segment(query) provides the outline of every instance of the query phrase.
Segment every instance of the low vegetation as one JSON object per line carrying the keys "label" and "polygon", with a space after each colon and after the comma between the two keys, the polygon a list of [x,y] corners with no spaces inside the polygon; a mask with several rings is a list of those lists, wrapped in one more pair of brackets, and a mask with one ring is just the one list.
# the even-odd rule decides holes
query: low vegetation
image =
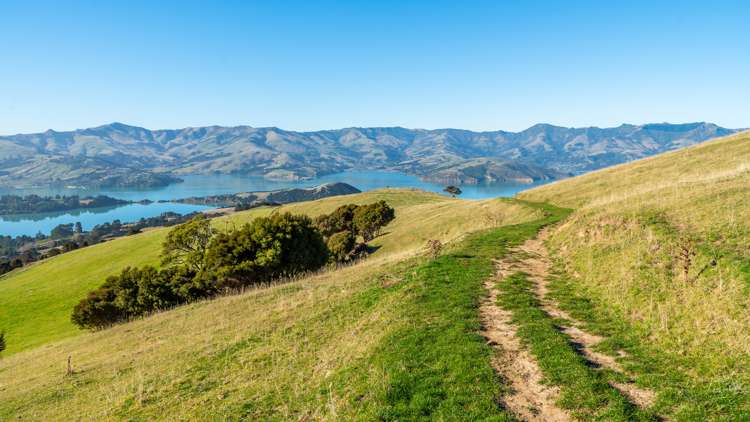
{"label": "low vegetation", "polygon": [[[368,205],[348,204],[340,207],[330,215],[321,215],[317,220],[326,228],[337,232],[327,240],[336,250],[332,255],[321,232],[308,216],[286,213],[257,218],[241,227],[222,232],[212,228],[211,222],[201,214],[168,232],[162,247],[162,270],[150,266],[135,268],[126,267],[119,275],[110,276],[101,287],[91,292],[74,307],[71,320],[81,328],[101,328],[156,311],[234,291],[319,269],[333,256],[333,262],[349,260],[355,247],[353,237],[359,233],[366,243],[380,232],[381,228],[395,218],[394,210],[384,200]],[[349,238],[341,240],[342,235]]]}
{"label": "low vegetation", "polygon": [[607,320],[612,341],[628,344],[630,358],[620,358],[643,380],[660,392],[657,405],[663,413],[672,415],[678,420],[740,420],[750,415],[750,311],[747,306],[750,289],[750,234],[746,222],[750,220],[750,197],[746,194],[750,181],[750,134],[742,133],[675,152],[604,170],[531,190],[522,194],[523,198],[578,208],[576,212],[550,236],[549,245],[557,257],[559,271],[567,289],[580,293],[587,302],[586,319],[602,327]]}
{"label": "low vegetation", "polygon": [[[487,420],[508,420],[496,400],[502,388],[488,363],[489,347],[479,333],[477,312],[482,280],[492,272],[492,258],[520,239],[510,238],[500,228],[469,236],[465,234],[488,228],[489,222],[518,223],[538,218],[541,211],[513,200],[464,201],[408,190],[388,190],[283,207],[281,211],[300,212],[316,217],[348,203],[366,204],[382,199],[393,205],[397,216],[371,245],[378,250],[364,261],[283,283],[188,305],[92,333],[87,333],[8,356],[0,362],[0,419],[10,416],[52,418],[63,413],[72,419],[143,419],[164,418],[286,420],[294,419],[387,420],[438,418],[457,421],[469,416]],[[447,245],[442,255],[433,261],[421,257],[426,240],[437,239]],[[162,242],[167,233],[158,231],[119,240],[126,241],[157,232]],[[258,215],[234,214],[232,219],[255,219]],[[68,355],[72,362],[72,375],[65,377]],[[223,221],[214,221],[214,227],[223,228]]]}

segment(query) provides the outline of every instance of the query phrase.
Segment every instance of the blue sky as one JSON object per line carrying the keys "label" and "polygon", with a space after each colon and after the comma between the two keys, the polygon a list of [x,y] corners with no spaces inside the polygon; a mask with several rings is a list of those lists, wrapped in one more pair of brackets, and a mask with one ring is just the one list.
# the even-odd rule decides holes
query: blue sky
{"label": "blue sky", "polygon": [[454,127],[478,130],[521,130],[539,121],[568,126],[611,126],[623,123],[710,121],[729,127],[750,127],[750,7],[747,2],[567,1],[377,1],[159,2],[135,1],[49,2],[0,0],[0,134],[82,128],[118,121],[154,129],[209,125],[276,126],[297,131],[356,126]]}

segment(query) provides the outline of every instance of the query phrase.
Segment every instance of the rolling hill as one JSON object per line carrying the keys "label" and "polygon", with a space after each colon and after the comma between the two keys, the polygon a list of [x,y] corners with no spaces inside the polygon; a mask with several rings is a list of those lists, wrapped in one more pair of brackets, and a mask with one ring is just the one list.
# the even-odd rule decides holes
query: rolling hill
{"label": "rolling hill", "polygon": [[520,132],[475,132],[457,129],[351,128],[311,132],[294,132],[277,128],[229,127],[214,126],[173,130],[152,130],[115,123],[98,127],[66,132],[47,131],[43,133],[0,136],[0,185],[18,187],[36,185],[141,186],[165,185],[176,181],[175,176],[189,174],[228,173],[261,176],[276,179],[301,179],[348,170],[387,170],[400,171],[443,183],[524,182],[554,179],[580,173],[690,145],[734,132],[708,123],[627,125],[611,128],[569,128],[540,124]]}
{"label": "rolling hill", "polygon": [[[188,305],[93,333],[74,330],[65,309],[106,274],[133,263],[154,262],[164,230],[156,230],[66,254],[0,279],[0,320],[10,320],[9,353],[0,362],[0,418],[64,419],[379,420],[611,420],[615,421],[652,420],[701,421],[744,420],[750,417],[750,316],[747,305],[750,292],[750,233],[745,223],[750,215],[750,133],[739,133],[691,147],[542,186],[522,193],[518,199],[465,201],[414,190],[383,190],[282,206],[286,210],[316,215],[348,202],[366,203],[383,198],[396,208],[396,219],[374,243],[378,251],[363,262],[230,296]],[[426,239],[449,241],[446,252],[434,260],[423,256]],[[216,220],[217,228],[251,219],[271,209],[257,209]],[[65,375],[67,357],[73,361],[73,374]]]}
{"label": "rolling hill", "polygon": [[575,208],[576,212],[563,224],[549,234],[548,243],[556,255],[558,268],[569,289],[586,298],[590,322],[619,342],[632,345],[633,358],[623,360],[649,384],[663,391],[663,406],[679,420],[743,420],[750,416],[750,311],[747,304],[750,291],[750,181],[750,133],[745,132],[681,150],[610,168],[524,192],[521,198]]}
{"label": "rolling hill", "polygon": [[[107,276],[119,272],[123,267],[157,263],[162,243],[168,230],[160,228],[81,249],[39,262],[0,277],[0,318],[10,339],[7,352],[12,353],[44,344],[51,341],[84,333],[70,322],[70,313],[74,305],[90,290],[101,285]],[[475,202],[450,199],[440,195],[408,190],[382,190],[358,194],[327,198],[319,201],[285,205],[279,210],[305,213],[313,216],[330,211],[344,203],[367,203],[383,199],[396,208],[399,217],[389,227],[390,233],[372,242],[377,246],[387,246],[377,255],[387,255],[391,258],[412,254],[432,238],[447,240],[458,237],[464,232],[490,225],[495,217],[499,222],[505,219],[504,213],[524,215],[524,210],[499,201],[485,201]],[[259,215],[267,215],[273,208],[257,208],[217,219],[213,222],[219,229],[244,223]],[[478,219],[462,221],[473,212],[479,213]],[[418,221],[417,214],[422,212],[424,221]]]}
{"label": "rolling hill", "polygon": [[[470,234],[489,227],[538,219],[539,209],[514,200],[464,201],[412,190],[384,190],[283,206],[286,210],[316,215],[348,202],[363,203],[384,199],[396,208],[397,218],[373,244],[380,249],[361,263],[241,294],[193,304],[91,334],[76,330],[68,323],[69,307],[87,289],[101,282],[101,277],[127,264],[154,262],[164,230],[157,230],[65,254],[2,279],[0,299],[14,298],[12,303],[3,303],[0,309],[14,309],[1,317],[13,321],[8,334],[11,355],[0,360],[0,418],[15,416],[36,419],[117,419],[124,418],[211,419],[372,418],[390,411],[393,417],[418,413],[430,403],[407,405],[412,399],[390,396],[391,383],[409,382],[401,371],[402,359],[438,359],[434,364],[451,366],[450,373],[464,380],[458,385],[443,381],[418,394],[452,394],[461,403],[462,413],[491,414],[498,411],[492,392],[498,388],[487,358],[488,348],[478,335],[460,327],[478,325],[472,306],[481,294],[479,281],[492,271],[489,252],[504,242],[483,240]],[[436,262],[424,259],[422,250],[427,239],[439,239],[451,245],[452,252]],[[216,221],[217,227],[249,220],[269,209],[256,209]],[[419,337],[432,325],[434,351],[427,353]],[[68,355],[72,357],[75,373],[67,378],[59,376]],[[435,412],[456,416],[453,404]],[[111,263],[92,273],[86,269],[102,264],[101,259]],[[51,302],[65,303],[58,307],[46,307]],[[416,355],[410,358],[403,354],[407,349]],[[444,282],[435,285],[437,273]]]}

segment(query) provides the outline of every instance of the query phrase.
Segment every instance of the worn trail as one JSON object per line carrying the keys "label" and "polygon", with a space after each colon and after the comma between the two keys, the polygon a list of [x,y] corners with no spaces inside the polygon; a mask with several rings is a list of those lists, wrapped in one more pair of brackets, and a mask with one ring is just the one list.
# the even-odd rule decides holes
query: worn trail
{"label": "worn trail", "polygon": [[[490,278],[484,283],[490,294],[482,303],[480,309],[483,326],[483,335],[496,350],[492,363],[494,368],[510,386],[511,391],[503,400],[504,406],[517,417],[526,421],[567,421],[572,420],[567,412],[560,408],[555,403],[559,393],[558,388],[542,384],[543,375],[536,361],[530,353],[522,347],[514,326],[511,322],[512,316],[510,312],[502,309],[497,304],[498,291],[497,284],[498,278]],[[499,275],[502,262],[496,262],[496,266]]]}
{"label": "worn trail", "polygon": [[[628,375],[614,357],[595,351],[596,345],[603,341],[603,337],[587,332],[582,328],[583,324],[561,309],[557,303],[549,297],[548,278],[551,264],[544,242],[549,232],[545,229],[535,238],[529,240],[511,251],[504,260],[500,262],[499,277],[502,278],[518,272],[526,273],[535,286],[535,292],[541,304],[541,308],[549,315],[563,322],[561,329],[571,340],[577,349],[590,364],[595,367],[605,368],[623,374]],[[653,391],[639,387],[633,383],[610,382],[612,386],[618,390],[634,404],[642,408],[650,407],[654,403],[655,395]]]}

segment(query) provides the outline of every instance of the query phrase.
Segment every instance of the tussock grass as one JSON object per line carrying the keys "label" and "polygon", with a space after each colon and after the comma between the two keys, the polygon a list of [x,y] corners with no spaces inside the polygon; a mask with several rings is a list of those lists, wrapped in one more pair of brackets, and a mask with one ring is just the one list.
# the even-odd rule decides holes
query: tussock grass
{"label": "tussock grass", "polygon": [[[310,213],[325,212],[343,203],[391,197],[398,217],[376,243],[381,249],[360,263],[285,283],[181,307],[95,333],[83,333],[0,359],[0,420],[16,416],[38,420],[154,420],[241,420],[339,419],[418,418],[428,410],[449,420],[468,411],[481,417],[503,417],[494,402],[498,388],[489,364],[487,347],[477,333],[476,299],[481,293],[481,276],[491,269],[488,254],[475,251],[479,247],[464,238],[468,249],[460,249],[457,240],[449,244],[454,253],[431,263],[420,257],[426,239],[450,240],[494,225],[526,221],[539,217],[539,210],[514,200],[463,201],[414,191],[386,190],[343,198],[332,198],[308,204]],[[410,372],[402,372],[403,356],[414,356],[421,351],[439,366],[425,369],[453,376],[442,382],[434,375],[406,382]],[[430,294],[435,273],[445,277],[439,294]],[[434,399],[459,392],[455,400],[440,407]],[[67,356],[72,356],[74,376],[64,376]],[[427,338],[407,334],[423,331],[431,333]],[[414,387],[411,401],[399,392],[407,391]],[[293,210],[305,211],[305,204],[295,204]],[[242,212],[231,218],[252,218]]]}
{"label": "tussock grass", "polygon": [[[685,149],[596,172],[531,190],[519,195],[523,198],[576,207],[577,211],[551,235],[549,245],[560,259],[561,269],[578,290],[585,292],[599,313],[606,309],[613,317],[627,325],[639,344],[648,346],[649,353],[661,356],[669,367],[690,381],[670,384],[674,389],[686,386],[696,403],[686,415],[712,414],[749,417],[750,413],[750,262],[750,142],[750,133],[746,132]],[[680,253],[687,244],[694,254],[686,281]],[[720,406],[711,398],[728,397]]]}

